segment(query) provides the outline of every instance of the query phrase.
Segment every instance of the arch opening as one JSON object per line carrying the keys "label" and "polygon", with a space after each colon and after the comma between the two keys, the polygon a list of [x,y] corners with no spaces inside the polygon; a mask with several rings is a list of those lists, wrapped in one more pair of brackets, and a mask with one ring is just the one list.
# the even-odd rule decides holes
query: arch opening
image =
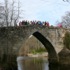
{"label": "arch opening", "polygon": [[[59,58],[57,53],[56,53],[55,49],[49,40],[44,37],[40,32],[37,31],[35,32],[31,35],[30,35],[28,39],[33,38],[31,37],[36,37],[34,38],[41,42],[44,46],[44,47],[48,53],[48,57],[49,63],[55,63],[59,62]],[[21,55],[21,56],[25,56],[23,55],[25,54]],[[33,44],[33,40],[32,43],[30,44]],[[26,48],[26,46],[24,47]],[[22,47],[20,48],[22,49]],[[29,40],[29,42],[30,42],[30,41]],[[29,44],[28,43],[28,45],[29,45]],[[28,47],[28,46],[27,45],[27,47]],[[27,50],[28,49],[26,49],[26,50]],[[24,51],[22,51],[22,52],[23,52]],[[25,53],[26,53],[26,52],[25,51]]]}
{"label": "arch opening", "polygon": [[24,56],[35,57],[39,57],[48,56],[48,52],[45,51],[47,51],[44,46],[35,36],[31,35],[30,35],[22,45],[20,49],[19,50],[18,56]]}
{"label": "arch opening", "polygon": [[37,31],[38,32],[34,32],[33,35],[34,36],[42,43],[48,52],[48,56],[50,64],[51,63],[58,63],[59,59],[57,54],[53,46],[48,40],[48,39],[45,38],[41,33]]}

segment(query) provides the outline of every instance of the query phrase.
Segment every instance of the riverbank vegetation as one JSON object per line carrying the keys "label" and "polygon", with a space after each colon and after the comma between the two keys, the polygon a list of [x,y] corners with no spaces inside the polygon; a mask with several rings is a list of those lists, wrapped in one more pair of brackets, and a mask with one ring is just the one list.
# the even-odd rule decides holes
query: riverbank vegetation
{"label": "riverbank vegetation", "polygon": [[64,47],[68,48],[70,51],[70,32],[66,32],[65,35],[64,39],[63,40]]}
{"label": "riverbank vegetation", "polygon": [[41,53],[46,52],[46,49],[44,48],[39,47],[41,48],[37,49],[34,49],[30,52],[33,54]]}

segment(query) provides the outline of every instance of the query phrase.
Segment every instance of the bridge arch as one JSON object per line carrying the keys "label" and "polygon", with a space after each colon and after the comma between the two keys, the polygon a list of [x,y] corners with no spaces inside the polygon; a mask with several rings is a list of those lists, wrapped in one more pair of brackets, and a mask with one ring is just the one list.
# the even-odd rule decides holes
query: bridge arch
{"label": "bridge arch", "polygon": [[52,61],[53,63],[57,63],[59,60],[58,56],[53,46],[48,40],[48,39],[45,38],[42,34],[37,31],[38,32],[34,32],[33,35],[34,36],[42,43],[48,52],[49,60],[50,64]]}
{"label": "bridge arch", "polygon": [[[29,36],[29,38],[33,35],[35,37],[43,44],[48,53],[48,57],[50,57],[48,59],[50,63],[54,63],[59,61],[58,55],[54,47],[50,41],[42,35],[39,31],[35,31],[32,35]],[[20,49],[21,51],[22,46]],[[24,49],[24,51],[25,51],[25,50]],[[19,52],[20,52],[20,51],[19,50]]]}

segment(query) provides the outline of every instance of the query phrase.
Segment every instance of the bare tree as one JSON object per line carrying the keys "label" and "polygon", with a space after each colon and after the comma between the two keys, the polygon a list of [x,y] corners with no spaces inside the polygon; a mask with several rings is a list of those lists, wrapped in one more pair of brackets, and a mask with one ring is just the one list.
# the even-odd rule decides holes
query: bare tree
{"label": "bare tree", "polygon": [[65,2],[69,2],[70,0],[62,0]]}
{"label": "bare tree", "polygon": [[63,27],[68,28],[70,28],[70,12],[67,12],[65,16],[62,17],[62,22],[61,22]]}
{"label": "bare tree", "polygon": [[15,0],[12,0],[9,4],[9,0],[4,0],[4,19],[3,17],[4,21],[4,25],[2,26],[16,26],[20,16],[20,11],[19,0],[18,1],[17,6]]}
{"label": "bare tree", "polygon": [[68,0],[63,0],[64,2],[67,1],[68,3]]}
{"label": "bare tree", "polygon": [[2,6],[1,2],[0,5],[0,27],[2,27],[4,22],[4,6]]}

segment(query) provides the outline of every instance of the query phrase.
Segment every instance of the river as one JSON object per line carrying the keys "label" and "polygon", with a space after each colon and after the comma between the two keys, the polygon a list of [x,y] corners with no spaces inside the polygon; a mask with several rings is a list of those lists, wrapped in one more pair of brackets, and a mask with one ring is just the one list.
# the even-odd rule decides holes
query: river
{"label": "river", "polygon": [[18,60],[18,70],[49,70],[48,67],[48,62],[47,58],[39,58],[35,57],[37,58],[25,57],[18,57],[17,62]]}
{"label": "river", "polygon": [[18,66],[18,70],[70,70],[70,65],[61,65],[63,66],[53,65],[49,64],[49,63],[46,57],[44,58],[38,58],[24,57],[19,57],[17,58]]}

